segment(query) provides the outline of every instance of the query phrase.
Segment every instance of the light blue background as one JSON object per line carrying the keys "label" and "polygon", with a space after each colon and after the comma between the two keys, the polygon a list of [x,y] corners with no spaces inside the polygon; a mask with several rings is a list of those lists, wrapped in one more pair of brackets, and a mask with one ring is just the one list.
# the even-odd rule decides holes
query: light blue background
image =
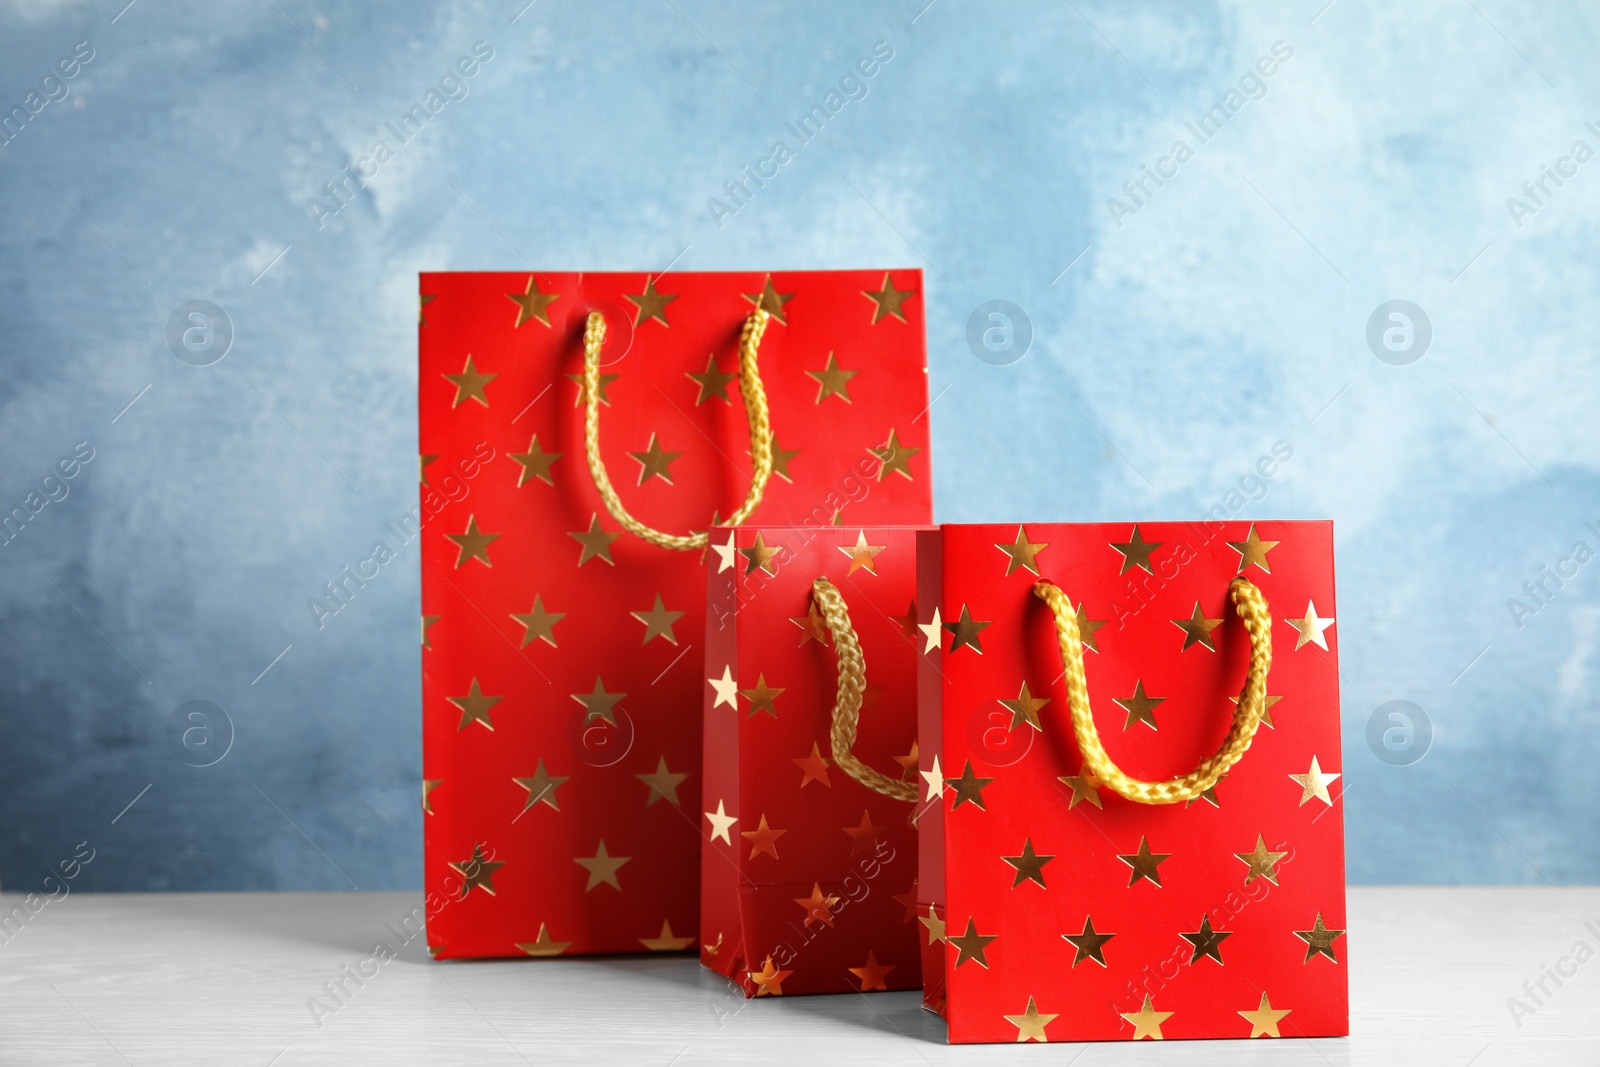
{"label": "light blue background", "polygon": [[[0,102],[8,111],[80,39],[96,57],[0,156],[0,511],[20,505],[53,463],[87,440],[96,458],[0,555],[0,879],[24,890],[86,839],[98,850],[78,885],[102,888],[400,888],[420,885],[417,598],[414,549],[318,632],[305,602],[415,502],[415,274],[421,270],[921,266],[925,271],[940,519],[1191,519],[1222,499],[1275,440],[1294,450],[1247,515],[1337,520],[1350,879],[1359,882],[1567,883],[1600,881],[1595,809],[1600,563],[1589,563],[1519,629],[1506,601],[1600,525],[1600,362],[1596,361],[1600,161],[1587,163],[1519,227],[1505,204],[1600,119],[1599,15],[1506,3],[1194,5],[761,4],[655,0],[631,4],[475,3],[155,2],[8,0],[0,4]],[[305,206],[480,39],[495,58],[323,229]],[[895,57],[745,208],[716,226],[706,204],[880,40]],[[172,309],[193,298],[225,307],[237,334],[227,358],[205,369],[180,363],[163,340]],[[238,733],[227,759],[202,770],[180,763],[166,741],[169,716],[193,698],[225,707]],[[965,342],[968,315],[992,298],[1024,307],[1034,330],[1031,352],[1008,368],[981,363]],[[1380,362],[1365,342],[1367,317],[1389,299],[1415,300],[1433,322],[1432,347],[1408,367]],[[1432,751],[1408,768],[1380,763],[1365,740],[1374,708],[1413,700],[1433,723]],[[1294,53],[1208,144],[1184,130],[1280,40]],[[1181,136],[1196,155],[1119,226],[1106,203]]]}

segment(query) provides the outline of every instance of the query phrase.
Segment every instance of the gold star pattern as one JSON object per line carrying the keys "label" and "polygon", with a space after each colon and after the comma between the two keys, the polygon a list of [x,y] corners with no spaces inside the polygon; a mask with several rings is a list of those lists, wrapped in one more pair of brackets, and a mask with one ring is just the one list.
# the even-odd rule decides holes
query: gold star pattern
{"label": "gold star pattern", "polygon": [[1086,800],[1099,809],[1104,809],[1098,790],[1099,782],[1085,766],[1077,776],[1060,776],[1057,780],[1072,789],[1072,795],[1069,800],[1069,812],[1080,802]]}
{"label": "gold star pattern", "polygon": [[530,274],[526,290],[522,293],[507,293],[507,297],[520,308],[513,328],[519,327],[530,319],[536,319],[548,327],[552,325],[548,315],[548,308],[551,303],[560,298],[560,294],[544,294],[539,291],[535,278]]}
{"label": "gold star pattern", "polygon": [[1008,564],[1005,574],[1009,576],[1020,567],[1037,576],[1041,573],[1037,568],[1037,553],[1048,547],[1048,543],[1033,543],[1028,541],[1025,527],[1019,525],[1015,541],[1009,544],[999,543],[994,546],[1008,556]]}
{"label": "gold star pattern", "polygon": [[800,906],[805,913],[804,924],[809,924],[814,921],[830,926],[834,925],[832,909],[840,904],[840,897],[822,894],[819,883],[814,883],[813,892],[809,898],[792,898],[796,904]]}
{"label": "gold star pattern", "polygon": [[543,640],[552,647],[558,647],[553,632],[555,624],[565,617],[567,613],[547,611],[542,604],[542,596],[536,595],[528,613],[511,613],[510,617],[525,629],[520,648],[525,648],[528,644],[537,639]]}
{"label": "gold star pattern", "polygon": [[549,471],[554,461],[565,455],[559,452],[544,452],[539,445],[537,433],[534,433],[527,452],[509,454],[511,458],[523,467],[517,483],[519,488],[525,484],[532,478],[536,478],[550,485],[554,484]]}
{"label": "gold star pattern", "polygon": [[1171,854],[1151,852],[1146,837],[1142,835],[1137,852],[1133,854],[1119,854],[1117,858],[1129,866],[1132,871],[1128,885],[1129,889],[1143,879],[1147,879],[1158,887],[1162,886],[1158,868]]}
{"label": "gold star pattern", "polygon": [[481,843],[474,843],[472,858],[458,862],[450,862],[449,866],[463,878],[464,883],[460,899],[464,899],[474,887],[481,889],[491,896],[497,895],[492,880],[495,872],[506,864],[502,861],[490,861],[484,858]]}
{"label": "gold star pattern", "polygon": [[488,550],[489,546],[502,535],[497,533],[485,533],[479,528],[474,515],[469,517],[469,522],[466,530],[462,535],[446,534],[446,538],[457,545],[459,549],[455,567],[459,568],[470,559],[477,559],[487,567],[492,567]]}
{"label": "gold star pattern", "polygon": [[1224,774],[1223,778],[1219,778],[1217,783],[1206,789],[1197,797],[1189,798],[1185,803],[1185,810],[1200,801],[1204,801],[1215,808],[1221,808],[1216,796],[1216,785],[1226,778]]}
{"label": "gold star pattern", "polygon": [[790,474],[788,466],[789,462],[801,453],[799,449],[782,449],[774,436],[771,449],[773,473],[777,476],[792,484],[793,479]]}
{"label": "gold star pattern", "polygon": [[[601,372],[599,376],[599,403],[605,406],[611,406],[606,388],[618,378],[620,374]],[[564,376],[578,385],[578,390],[574,406],[585,406],[587,398],[583,374],[567,374]]]}
{"label": "gold star pattern", "polygon": [[419,454],[419,481],[421,485],[428,486],[429,484],[426,472],[426,467],[440,457],[436,454]]}
{"label": "gold star pattern", "polygon": [[[1270,709],[1284,697],[1280,696],[1267,695],[1264,699],[1264,706],[1261,718],[1262,724],[1270,728],[1275,728]],[[1236,708],[1240,697],[1230,695],[1229,700]]]}
{"label": "gold star pattern", "polygon": [[971,960],[988,970],[986,955],[987,946],[996,939],[998,935],[981,935],[977,932],[974,920],[970,917],[965,932],[959,936],[946,936],[947,943],[956,947],[958,951],[957,968],[966,961]]}
{"label": "gold star pattern", "polygon": [[778,324],[787,325],[784,307],[796,295],[792,293],[777,293],[770,274],[766,277],[763,289],[760,293],[741,294],[747,302],[766,311]]}
{"label": "gold star pattern", "polygon": [[725,703],[731,707],[737,708],[737,684],[732,675],[731,666],[725,665],[723,674],[721,678],[707,678],[708,683],[713,687],[715,694],[713,708],[720,706]]}
{"label": "gold star pattern", "polygon": [[652,431],[646,451],[629,451],[629,455],[642,465],[637,484],[642,485],[652,477],[658,477],[669,484],[673,484],[669,465],[682,455],[682,451],[667,451],[661,448],[657,434]]}
{"label": "gold star pattern", "polygon": [[1322,955],[1337,964],[1338,960],[1333,948],[1333,941],[1344,935],[1345,929],[1330,929],[1326,927],[1321,912],[1317,911],[1312,930],[1292,932],[1307,944],[1307,950],[1303,963],[1308,963],[1315,955]]}
{"label": "gold star pattern", "polygon": [[895,755],[890,758],[902,766],[902,778],[916,769],[919,759],[918,741],[913,737],[909,752],[902,755]]}
{"label": "gold star pattern", "polygon": [[743,689],[739,692],[750,702],[747,712],[747,717],[753,717],[756,713],[764,711],[776,718],[775,698],[784,692],[783,688],[768,687],[763,673],[758,675],[757,687],[750,689]]}
{"label": "gold star pattern", "polygon": [[1017,1042],[1035,1041],[1041,1043],[1047,1043],[1046,1027],[1058,1017],[1058,1013],[1040,1013],[1037,1009],[1034,996],[1030,994],[1025,1012],[1020,1015],[1004,1015],[1007,1021],[1018,1028]]}
{"label": "gold star pattern", "polygon": [[688,773],[673,773],[669,772],[664,756],[659,756],[656,771],[646,774],[635,774],[636,779],[649,786],[649,793],[646,799],[646,808],[651,807],[659,800],[666,800],[675,806],[681,806],[677,794],[677,788],[689,777]]}
{"label": "gold star pattern", "polygon": [[942,798],[946,788],[938,754],[934,754],[931,769],[917,772],[925,779],[926,799]]}
{"label": "gold star pattern", "polygon": [[802,646],[811,641],[815,641],[825,646],[830,645],[830,635],[821,616],[818,612],[813,601],[808,607],[807,615],[797,617],[792,617],[788,620],[801,629],[801,636],[797,647]]}
{"label": "gold star pattern", "polygon": [[717,573],[721,573],[736,566],[737,560],[736,535],[734,531],[730,529],[727,544],[720,544],[710,543],[709,547],[717,553],[719,561]]}
{"label": "gold star pattern", "polygon": [[906,924],[916,917],[917,893],[917,882],[914,878],[911,887],[905,894],[893,894],[893,899],[902,904],[904,912],[902,923]]}
{"label": "gold star pattern", "polygon": [[431,650],[432,647],[429,636],[429,631],[431,627],[439,621],[442,617],[441,615],[423,615],[421,618],[421,644],[423,648]]}
{"label": "gold star pattern", "polygon": [[1341,774],[1323,772],[1320,768],[1317,758],[1314,754],[1307,774],[1289,774],[1288,776],[1303,788],[1298,807],[1301,806],[1314,797],[1331,807],[1333,802],[1327,787],[1342,776]]}
{"label": "gold star pattern", "polygon": [[1128,712],[1123,729],[1128,729],[1137,722],[1144,722],[1153,730],[1157,729],[1154,717],[1154,709],[1167,698],[1148,696],[1141,680],[1136,682],[1135,694],[1128,698],[1114,698],[1114,702]]}
{"label": "gold star pattern", "polygon": [[419,294],[419,325],[425,325],[426,323],[424,312],[425,307],[438,297],[433,294]]}
{"label": "gold star pattern", "polygon": [[1225,543],[1241,555],[1238,572],[1244,572],[1253,564],[1259,566],[1264,573],[1270,573],[1267,554],[1281,542],[1274,540],[1263,540],[1258,536],[1256,525],[1251,523],[1246,541]]}
{"label": "gold star pattern", "polygon": [[527,943],[514,943],[519,950],[532,957],[552,957],[562,953],[570,946],[571,942],[561,942],[555,941],[549,936],[546,923],[541,923],[535,942]]}
{"label": "gold star pattern", "polygon": [[1084,605],[1081,601],[1076,610],[1076,618],[1081,644],[1090,650],[1099,652],[1096,635],[1098,630],[1106,624],[1109,620],[1095,620],[1088,618]]}
{"label": "gold star pattern", "polygon": [[431,793],[435,789],[442,783],[442,779],[433,779],[435,780],[423,779],[422,806],[424,813],[430,815],[434,813],[431,804]]}
{"label": "gold star pattern", "polygon": [[881,965],[877,963],[874,951],[870,950],[866,961],[861,967],[851,967],[846,969],[861,981],[860,991],[887,990],[885,979],[890,972],[895,969],[895,965]]}
{"label": "gold star pattern", "polygon": [[665,326],[669,326],[666,311],[667,305],[678,298],[678,294],[662,294],[657,292],[654,279],[648,277],[643,292],[639,294],[624,294],[624,298],[634,304],[637,309],[634,325],[637,328],[653,318]]}
{"label": "gold star pattern", "polygon": [[560,810],[556,794],[556,790],[570,778],[563,776],[552,776],[547,773],[543,758],[537,761],[534,775],[530,777],[514,777],[513,782],[528,792],[521,814],[525,813],[539,803],[544,803],[553,810]]}
{"label": "gold star pattern", "polygon": [[777,839],[787,833],[786,829],[769,828],[764,812],[760,817],[757,830],[741,832],[741,836],[752,843],[749,859],[754,859],[756,855],[764,853],[778,859],[776,845]]}
{"label": "gold star pattern", "polygon": [[721,399],[731,407],[732,402],[726,392],[727,385],[737,377],[737,373],[721,372],[717,364],[716,357],[713,353],[708,355],[706,369],[702,372],[685,372],[687,376],[699,386],[699,392],[696,401],[697,406],[705,403],[712,398]]}
{"label": "gold star pattern", "polygon": [[1010,729],[1015,729],[1024,722],[1038,730],[1043,730],[1037,713],[1050,703],[1050,698],[1035,697],[1031,694],[1027,681],[1023,680],[1017,699],[999,699],[1001,705],[1012,712],[1013,716]]}
{"label": "gold star pattern", "polygon": [[621,887],[617,875],[618,870],[632,859],[624,855],[613,857],[608,852],[602,838],[593,857],[576,857],[574,861],[587,870],[588,876],[585,893],[602,884],[607,884],[621,892]]}
{"label": "gold star pattern", "polygon": [[1309,643],[1314,643],[1327,652],[1328,646],[1323,632],[1337,621],[1332,617],[1319,617],[1316,613],[1314,601],[1308,601],[1308,607],[1305,616],[1301,619],[1286,618],[1286,621],[1299,632],[1295,647],[1295,651]]}
{"label": "gold star pattern", "polygon": [[473,358],[469,353],[462,372],[458,374],[443,373],[443,376],[455,386],[457,391],[451,409],[458,407],[469,398],[474,400],[486,408],[490,406],[486,393],[486,386],[499,375],[495,373],[481,373],[477,371]]}
{"label": "gold star pattern", "polygon": [[791,759],[803,772],[800,789],[813,782],[818,782],[831,789],[831,783],[827,772],[832,761],[821,755],[818,744],[813,742],[809,756]]}
{"label": "gold star pattern", "polygon": [[1055,858],[1053,855],[1042,855],[1036,854],[1030,838],[1026,838],[1020,855],[999,857],[1016,870],[1012,888],[1016,888],[1026,880],[1037,883],[1041,888],[1047,888],[1042,872],[1043,866]]}
{"label": "gold star pattern", "polygon": [[1251,1024],[1251,1038],[1266,1036],[1279,1037],[1279,1022],[1290,1013],[1292,1009],[1274,1009],[1270,1003],[1267,993],[1263,991],[1257,1008],[1253,1010],[1241,1010],[1237,1012]]}
{"label": "gold star pattern", "polygon": [[447,697],[448,701],[462,711],[462,716],[458,725],[458,731],[464,729],[472,722],[478,722],[492,732],[493,728],[489,710],[505,697],[485,695],[482,691],[475,675],[471,680],[468,694],[460,697]]}
{"label": "gold star pattern", "polygon": [[1144,540],[1137,525],[1134,525],[1129,542],[1111,543],[1110,547],[1122,554],[1123,560],[1119,575],[1125,573],[1135,565],[1143,569],[1148,573],[1154,574],[1151,558],[1153,551],[1161,546],[1164,542],[1150,542]]}
{"label": "gold star pattern", "polygon": [[1217,650],[1212,632],[1222,624],[1222,619],[1210,619],[1206,618],[1197,600],[1188,619],[1171,619],[1172,623],[1184,632],[1185,638],[1181,651],[1186,650],[1193,645],[1199,644],[1212,651]]}
{"label": "gold star pattern", "polygon": [[1246,887],[1258,877],[1264,877],[1274,885],[1278,885],[1276,864],[1286,856],[1288,852],[1272,852],[1266,848],[1263,836],[1258,834],[1258,839],[1255,847],[1251,852],[1234,854],[1238,859],[1247,864],[1249,869],[1245,879]]}
{"label": "gold star pattern", "polygon": [[752,547],[737,550],[740,554],[745,556],[748,562],[745,574],[748,575],[755,572],[758,568],[770,575],[776,575],[777,571],[773,558],[780,552],[784,550],[784,546],[778,545],[767,546],[764,541],[762,531],[757,531]]}
{"label": "gold star pattern", "polygon": [[747,972],[750,979],[756,986],[755,996],[783,995],[782,982],[793,973],[788,970],[780,970],[775,967],[772,959],[769,954],[765,960],[762,970]]}
{"label": "gold star pattern", "polygon": [[929,905],[928,915],[918,915],[918,921],[925,927],[928,946],[946,939],[946,930],[944,920],[938,916],[933,905]]}
{"label": "gold star pattern", "polygon": [[635,611],[630,613],[632,617],[645,625],[646,630],[642,643],[647,644],[652,638],[661,637],[674,646],[678,644],[673,628],[676,621],[684,615],[686,611],[670,611],[665,608],[661,594],[657,592],[653,607],[647,611]]}
{"label": "gold star pattern", "polygon": [[1083,930],[1077,934],[1062,934],[1063,938],[1073,945],[1075,952],[1073,967],[1086,960],[1092,960],[1103,967],[1107,966],[1103,953],[1103,947],[1117,934],[1098,932],[1093,928],[1092,917],[1086,915]]}
{"label": "gold star pattern", "polygon": [[875,291],[865,290],[862,294],[874,303],[873,325],[887,316],[893,316],[903,323],[908,321],[902,309],[907,298],[916,294],[916,289],[898,290],[894,285],[889,272],[886,271],[880,289]]}
{"label": "gold star pattern", "polygon": [[1175,1013],[1154,1010],[1151,996],[1146,993],[1140,1011],[1135,1013],[1118,1013],[1121,1017],[1133,1025],[1135,1030],[1132,1040],[1147,1038],[1155,1040],[1164,1040],[1160,1026]]}
{"label": "gold star pattern", "polygon": [[591,515],[591,523],[586,531],[571,531],[567,535],[578,541],[582,547],[578,564],[579,568],[591,559],[598,558],[609,564],[614,566],[615,562],[611,555],[610,544],[621,536],[620,532],[608,532],[602,529],[596,513]]}
{"label": "gold star pattern", "polygon": [[917,612],[917,606],[914,600],[909,602],[907,611],[905,615],[894,617],[894,621],[899,624],[902,632],[914,644],[918,633]]}
{"label": "gold star pattern", "polygon": [[712,823],[712,830],[709,840],[714,841],[720,837],[727,844],[732,844],[729,834],[730,828],[738,821],[737,817],[726,815],[724,801],[719,799],[716,812],[704,812],[705,817]]}
{"label": "gold star pattern", "polygon": [[991,778],[980,778],[974,774],[971,761],[967,759],[962,775],[957,778],[946,778],[944,783],[953,790],[955,795],[951,810],[958,808],[964,803],[971,802],[981,809],[986,810],[981,790],[995,780]]}
{"label": "gold star pattern", "polygon": [[908,464],[911,458],[922,450],[921,448],[906,446],[899,442],[895,430],[891,428],[886,442],[882,447],[874,448],[870,447],[866,450],[881,462],[876,478],[880,483],[890,471],[896,472],[908,480],[914,480]]}
{"label": "gold star pattern", "polygon": [[837,396],[847,403],[853,402],[848,390],[848,383],[860,371],[841,368],[834,353],[829,352],[824,370],[818,371],[805,371],[806,375],[813,378],[819,385],[815,404],[820,405],[827,396]]}
{"label": "gold star pattern", "polygon": [[854,856],[865,849],[871,849],[877,842],[880,836],[880,828],[872,824],[868,812],[864,810],[859,824],[853,827],[847,826],[841,829],[852,838],[851,855]]}
{"label": "gold star pattern", "polygon": [[687,950],[695,940],[694,936],[680,937],[674,936],[669,922],[664,919],[659,937],[653,938],[642,938],[638,939],[643,946],[653,951],[666,952]]}
{"label": "gold star pattern", "polygon": [[584,720],[585,725],[598,718],[617,726],[614,710],[617,703],[628,695],[624,692],[610,693],[605,692],[602,678],[598,674],[593,691],[587,694],[571,694],[572,698],[586,709]]}
{"label": "gold star pattern", "polygon": [[991,625],[991,621],[973,620],[967,605],[963,604],[958,621],[943,624],[943,628],[953,635],[949,652],[953,653],[963,646],[971,647],[980,655],[983,651],[979,635],[981,631]]}
{"label": "gold star pattern", "polygon": [[1194,964],[1204,957],[1210,957],[1218,963],[1223,964],[1220,948],[1222,941],[1231,936],[1231,932],[1213,930],[1209,921],[1209,916],[1204,916],[1198,932],[1180,932],[1180,937],[1189,942],[1193,948],[1190,965]]}
{"label": "gold star pattern", "polygon": [[917,627],[925,639],[924,655],[931,653],[940,643],[942,638],[941,631],[945,625],[940,620],[940,609],[936,606],[933,617],[930,623],[917,623]]}
{"label": "gold star pattern", "polygon": [[864,569],[875,575],[878,573],[875,568],[875,555],[886,549],[886,545],[867,545],[864,530],[859,532],[857,542],[852,546],[836,546],[850,561],[847,577],[854,574],[858,569]]}

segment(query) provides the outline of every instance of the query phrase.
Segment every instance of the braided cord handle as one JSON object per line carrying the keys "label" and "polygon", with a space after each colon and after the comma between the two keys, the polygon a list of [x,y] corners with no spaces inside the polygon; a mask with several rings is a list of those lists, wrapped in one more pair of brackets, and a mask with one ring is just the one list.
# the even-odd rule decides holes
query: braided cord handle
{"label": "braided cord handle", "polygon": [[876,792],[909,803],[917,801],[918,791],[915,784],[888,777],[863,763],[853,753],[865,683],[865,660],[844,601],[838,590],[828,579],[820,577],[814,580],[812,588],[813,598],[831,635],[838,664],[838,687],[830,734],[832,755],[837,765],[859,783]]}
{"label": "braided cord handle", "polygon": [[1259,589],[1243,577],[1235,577],[1229,586],[1229,597],[1246,630],[1251,645],[1247,677],[1235,709],[1230,729],[1219,750],[1186,775],[1159,782],[1140,781],[1123,772],[1111,759],[1101,741],[1093,719],[1084,672],[1082,647],[1075,611],[1068,596],[1048,579],[1034,584],[1032,592],[1052,609],[1065,673],[1065,682],[1072,727],[1086,767],[1100,783],[1132,802],[1147,804],[1170,804],[1193,799],[1212,787],[1248,750],[1259,727],[1265,707],[1266,682],[1272,659],[1270,610]]}
{"label": "braided cord handle", "polygon": [[[649,543],[674,550],[689,551],[706,548],[707,532],[678,535],[658,531],[634,518],[627,510],[611,482],[600,453],[599,426],[600,356],[606,333],[606,319],[600,311],[593,311],[587,316],[584,340],[585,449],[589,471],[609,513],[627,530]],[[740,387],[749,423],[753,468],[751,484],[745,500],[725,522],[732,527],[743,523],[760,503],[773,471],[773,435],[765,390],[759,374],[758,351],[770,317],[764,309],[756,308],[746,320],[739,341]]]}

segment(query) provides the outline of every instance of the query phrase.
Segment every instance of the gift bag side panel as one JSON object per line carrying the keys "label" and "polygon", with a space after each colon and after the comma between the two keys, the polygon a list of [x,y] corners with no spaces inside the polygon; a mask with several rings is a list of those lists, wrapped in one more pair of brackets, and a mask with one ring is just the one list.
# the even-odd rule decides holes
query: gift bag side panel
{"label": "gift bag side panel", "polygon": [[[735,829],[741,808],[739,740],[740,723],[733,672],[737,661],[739,615],[735,574],[730,567],[719,567],[713,558],[706,567],[707,607],[705,642],[704,718],[701,811],[701,886],[700,959],[704,966],[730,979],[746,997],[753,995],[746,950],[740,887],[742,879],[742,850]],[[726,541],[728,529],[715,527],[709,533],[714,544]]]}
{"label": "gift bag side panel", "polygon": [[944,681],[941,669],[943,650],[940,607],[942,603],[943,539],[940,529],[917,532],[917,612],[919,631],[917,674],[918,734],[921,746],[919,771],[924,783],[918,804],[918,917],[922,960],[924,1008],[945,1016],[948,958],[944,937],[946,875],[945,813],[941,799],[945,790],[942,776]]}

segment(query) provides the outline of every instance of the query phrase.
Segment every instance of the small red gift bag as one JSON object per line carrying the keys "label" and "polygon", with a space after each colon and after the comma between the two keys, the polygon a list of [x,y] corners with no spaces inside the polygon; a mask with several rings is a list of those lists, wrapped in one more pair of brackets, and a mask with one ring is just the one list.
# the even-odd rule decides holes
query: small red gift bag
{"label": "small red gift bag", "polygon": [[915,528],[788,527],[714,528],[708,594],[701,883],[701,958],[704,965],[732,979],[750,996],[919,988],[921,981],[916,905],[916,832],[912,825],[916,763]]}
{"label": "small red gift bag", "polygon": [[951,1042],[1342,1035],[1348,1032],[1337,653],[1331,523],[1324,522],[944,526],[918,536],[920,627],[926,639],[918,673],[925,806],[920,815],[920,920],[924,927],[925,1004],[945,1017]]}

